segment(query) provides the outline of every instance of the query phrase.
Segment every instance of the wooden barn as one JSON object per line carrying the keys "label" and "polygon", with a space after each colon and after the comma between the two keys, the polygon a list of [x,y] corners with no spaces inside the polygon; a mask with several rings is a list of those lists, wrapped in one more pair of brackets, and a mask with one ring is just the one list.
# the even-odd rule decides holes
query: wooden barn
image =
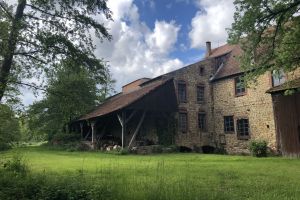
{"label": "wooden barn", "polygon": [[[300,78],[285,83],[281,85],[272,88],[267,92],[272,94],[274,113],[274,119],[275,121],[277,142],[278,148],[284,156],[295,157],[300,157],[300,94],[299,90],[300,86]],[[290,95],[286,95],[284,91],[291,90],[294,92]]]}
{"label": "wooden barn", "polygon": [[73,129],[80,130],[83,140],[91,142],[93,148],[100,147],[105,144],[110,146],[115,145],[119,145],[122,147],[130,147],[137,144],[136,142],[154,144],[158,142],[157,134],[154,133],[153,127],[157,127],[157,123],[168,121],[170,115],[175,114],[177,107],[177,100],[174,87],[173,79],[167,79],[151,80],[144,78],[135,81],[124,86],[122,92],[109,98],[91,112],[83,116],[73,124]]}

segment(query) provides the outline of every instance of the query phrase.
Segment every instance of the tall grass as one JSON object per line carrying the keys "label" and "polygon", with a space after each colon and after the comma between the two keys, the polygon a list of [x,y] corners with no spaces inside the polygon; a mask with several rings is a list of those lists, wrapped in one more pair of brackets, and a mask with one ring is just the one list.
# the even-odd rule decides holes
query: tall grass
{"label": "tall grass", "polygon": [[[0,170],[0,199],[83,199],[131,199],[135,200],[146,199],[152,200],[169,199],[176,200],[191,199],[300,199],[300,160],[292,160],[281,158],[268,158],[260,159],[249,157],[191,154],[173,154],[142,156],[134,156],[130,155],[122,156],[97,153],[50,151],[39,149],[23,149],[30,169],[24,177],[3,169]],[[8,158],[13,157],[11,153],[0,154],[0,156]]]}

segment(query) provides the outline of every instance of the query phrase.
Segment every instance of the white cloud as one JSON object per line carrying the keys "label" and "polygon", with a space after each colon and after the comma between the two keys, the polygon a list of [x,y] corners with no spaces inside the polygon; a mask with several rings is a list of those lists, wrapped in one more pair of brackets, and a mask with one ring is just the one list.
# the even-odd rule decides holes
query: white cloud
{"label": "white cloud", "polygon": [[175,21],[170,21],[172,22],[168,23],[164,21],[156,21],[154,30],[151,34],[150,33],[146,39],[147,46],[148,45],[153,51],[164,54],[169,52],[177,41],[177,34],[180,28],[180,26],[175,25]]}
{"label": "white cloud", "polygon": [[[174,20],[169,22],[163,21],[156,21],[152,31],[145,23],[140,20],[138,7],[135,5],[133,0],[110,0],[106,3],[113,13],[113,21],[106,21],[104,16],[98,16],[96,19],[104,21],[110,33],[113,37],[112,41],[104,41],[100,44],[99,39],[95,40],[97,48],[95,53],[98,58],[103,58],[110,66],[110,70],[114,79],[116,80],[116,90],[120,91],[122,85],[142,77],[154,77],[182,67],[183,63],[178,59],[169,58],[169,55],[173,49],[177,41],[178,33],[180,29],[180,25],[177,25]],[[33,102],[35,98],[30,92],[29,90],[22,90],[23,102],[27,105]],[[148,1],[150,7],[155,7],[154,1]]]}
{"label": "white cloud", "polygon": [[111,42],[98,43],[97,46],[96,55],[103,58],[109,62],[111,73],[112,71],[113,78],[117,80],[116,89],[120,90],[121,86],[129,82],[142,77],[154,77],[176,69],[183,66],[183,63],[178,59],[173,59],[169,58],[169,54],[174,48],[180,28],[174,21],[169,22],[163,21],[156,21],[153,31],[144,23],[140,21],[137,6],[130,0],[124,0],[120,1],[110,0],[108,4],[114,14],[113,17],[114,21],[107,24],[113,37]]}
{"label": "white cloud", "polygon": [[233,20],[233,16],[235,9],[233,4],[233,0],[220,0],[216,1],[208,0],[197,0],[197,4],[199,7],[200,11],[198,11],[192,20],[191,25],[191,31],[189,32],[189,36],[191,43],[191,48],[203,48],[206,41],[211,41],[213,45],[219,44],[220,45],[226,43],[227,37],[227,33],[225,29],[230,27]]}

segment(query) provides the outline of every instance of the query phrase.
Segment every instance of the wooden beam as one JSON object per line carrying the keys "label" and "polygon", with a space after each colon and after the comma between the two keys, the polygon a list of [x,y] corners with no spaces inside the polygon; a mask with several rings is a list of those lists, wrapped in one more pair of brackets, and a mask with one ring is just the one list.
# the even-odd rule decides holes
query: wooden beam
{"label": "wooden beam", "polygon": [[86,140],[90,134],[91,130],[89,130],[87,135],[85,136],[84,140]]}
{"label": "wooden beam", "polygon": [[129,143],[128,147],[129,149],[138,132],[144,120],[146,113],[146,111],[144,111],[140,120],[134,133]]}
{"label": "wooden beam", "polygon": [[125,123],[127,124],[134,115],[136,112],[136,110],[134,110],[128,118],[127,118]]}
{"label": "wooden beam", "polygon": [[126,115],[125,111],[122,111],[122,115],[120,116],[118,113],[117,116],[118,118],[122,128],[121,134],[122,146],[122,150],[124,147],[125,140],[124,136],[126,127],[126,122],[125,124],[126,120]]}
{"label": "wooden beam", "polygon": [[95,135],[96,137],[95,128],[96,121],[91,121],[92,136],[92,148],[95,149],[95,140],[96,142]]}
{"label": "wooden beam", "polygon": [[123,127],[123,123],[122,118],[118,113],[117,115],[118,119],[122,127]]}
{"label": "wooden beam", "polygon": [[83,124],[84,126],[83,122],[80,122],[80,129],[81,137],[83,140]]}

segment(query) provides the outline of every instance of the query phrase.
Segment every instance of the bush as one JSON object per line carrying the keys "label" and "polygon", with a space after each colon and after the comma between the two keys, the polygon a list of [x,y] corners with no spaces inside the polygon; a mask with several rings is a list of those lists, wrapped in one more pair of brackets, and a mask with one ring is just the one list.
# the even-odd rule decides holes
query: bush
{"label": "bush", "polygon": [[125,155],[129,154],[129,150],[126,148],[122,148],[124,149],[118,150],[118,151],[120,155]]}
{"label": "bush", "polygon": [[267,142],[265,141],[251,141],[250,144],[250,150],[253,156],[260,157],[266,157],[267,155]]}
{"label": "bush", "polygon": [[79,141],[81,136],[77,133],[58,133],[54,135],[51,141],[52,144],[57,145],[65,144],[73,142]]}
{"label": "bush", "polygon": [[19,173],[24,175],[30,170],[25,162],[23,155],[17,154],[13,156],[12,159],[5,161],[3,165],[4,169],[15,173]]}

